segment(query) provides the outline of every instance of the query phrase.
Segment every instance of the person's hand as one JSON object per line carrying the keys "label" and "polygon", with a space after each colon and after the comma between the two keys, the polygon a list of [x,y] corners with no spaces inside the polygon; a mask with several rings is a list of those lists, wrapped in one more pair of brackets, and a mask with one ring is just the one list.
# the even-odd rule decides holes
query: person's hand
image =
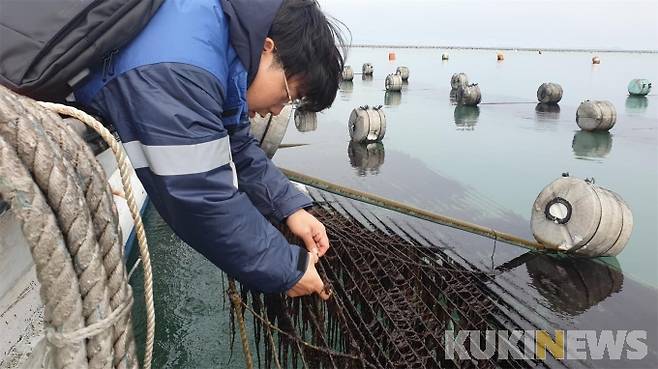
{"label": "person's hand", "polygon": [[308,295],[316,293],[324,300],[330,299],[331,291],[327,291],[324,284],[319,275],[315,266],[319,259],[319,257],[316,252],[308,252],[308,265],[306,271],[297,284],[287,291],[287,295],[291,297],[296,297]]}
{"label": "person's hand", "polygon": [[300,209],[287,218],[286,223],[291,232],[301,239],[304,243],[307,250],[312,253],[316,250],[319,257],[323,256],[330,247],[328,237],[326,231],[325,226],[312,215],[303,209]]}

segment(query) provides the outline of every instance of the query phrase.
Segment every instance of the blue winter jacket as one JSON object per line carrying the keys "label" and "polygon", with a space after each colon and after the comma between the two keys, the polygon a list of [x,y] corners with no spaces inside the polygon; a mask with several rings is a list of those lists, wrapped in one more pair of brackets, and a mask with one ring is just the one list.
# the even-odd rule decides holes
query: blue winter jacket
{"label": "blue winter jacket", "polygon": [[93,68],[90,76],[75,93],[77,101],[95,111],[115,126],[131,161],[156,208],[178,236],[227,273],[248,287],[265,292],[287,291],[298,282],[307,266],[307,252],[301,248],[290,244],[266,218],[280,222],[299,209],[311,205],[311,200],[296,189],[266,156],[250,133],[246,91],[258,68],[263,43],[282,0],[166,0],[142,32],[130,43]]}

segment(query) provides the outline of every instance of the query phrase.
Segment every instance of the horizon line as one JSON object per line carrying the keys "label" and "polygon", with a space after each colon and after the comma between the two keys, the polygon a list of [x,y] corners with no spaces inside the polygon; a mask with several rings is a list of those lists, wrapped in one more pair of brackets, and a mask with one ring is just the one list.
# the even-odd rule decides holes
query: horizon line
{"label": "horizon line", "polygon": [[646,49],[642,50],[632,49],[610,49],[566,48],[551,48],[529,47],[496,47],[474,46],[452,46],[430,45],[411,45],[379,44],[352,44],[347,47],[356,48],[388,48],[417,49],[458,49],[481,50],[495,50],[518,51],[533,51],[566,52],[595,52],[618,53],[639,53],[658,54],[658,50],[652,50]]}

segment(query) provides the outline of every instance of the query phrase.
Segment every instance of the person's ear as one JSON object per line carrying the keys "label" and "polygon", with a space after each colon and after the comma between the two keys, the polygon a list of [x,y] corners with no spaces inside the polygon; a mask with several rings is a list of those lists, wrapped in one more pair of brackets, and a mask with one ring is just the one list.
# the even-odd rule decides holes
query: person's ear
{"label": "person's ear", "polygon": [[270,53],[274,52],[275,48],[275,42],[271,38],[267,37],[264,42],[263,51],[265,53]]}

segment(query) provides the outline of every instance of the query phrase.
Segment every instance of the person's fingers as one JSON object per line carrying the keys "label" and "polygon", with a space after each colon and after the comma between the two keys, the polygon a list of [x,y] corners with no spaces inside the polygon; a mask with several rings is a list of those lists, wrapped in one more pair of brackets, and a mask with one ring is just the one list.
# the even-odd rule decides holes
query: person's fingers
{"label": "person's fingers", "polygon": [[319,256],[317,252],[309,252],[309,259],[307,269],[298,283],[285,293],[290,297],[297,297],[316,293],[324,300],[331,298],[331,291],[324,283],[320,277],[315,265],[319,260]]}
{"label": "person's fingers", "polygon": [[311,261],[311,265],[309,265],[309,269],[312,265],[313,267],[319,260],[319,252],[316,247],[313,251],[309,252],[309,256]]}
{"label": "person's fingers", "polygon": [[306,248],[309,252],[312,252],[318,248],[317,244],[311,232],[301,235],[302,241],[303,241]]}
{"label": "person's fingers", "polygon": [[290,297],[297,297],[301,296],[308,295],[314,292],[313,284],[315,278],[319,279],[319,276],[314,266],[318,259],[317,252],[307,252],[308,257],[306,270],[300,279],[295,286],[288,290],[286,294]]}
{"label": "person's fingers", "polygon": [[332,293],[331,289],[326,285],[322,282],[322,285],[320,289],[316,291],[320,297],[320,298],[324,300],[328,300],[331,297]]}
{"label": "person's fingers", "polygon": [[328,250],[330,246],[328,237],[326,233],[327,232],[322,232],[318,238],[320,239],[316,240],[319,250],[319,256],[323,256]]}
{"label": "person's fingers", "polygon": [[[309,267],[309,272],[313,277],[313,283],[314,285],[313,292],[317,293],[323,300],[327,300],[331,297],[331,292],[329,288],[325,284],[322,280],[314,264],[310,264]],[[319,256],[315,256],[316,259],[319,259]]]}
{"label": "person's fingers", "polygon": [[289,290],[286,292],[287,296],[292,297],[297,297],[301,296],[301,293],[293,287]]}
{"label": "person's fingers", "polygon": [[328,237],[324,226],[322,223],[318,222],[317,226],[314,231],[313,236],[315,242],[319,250],[319,255],[322,256],[326,253],[330,246]]}

